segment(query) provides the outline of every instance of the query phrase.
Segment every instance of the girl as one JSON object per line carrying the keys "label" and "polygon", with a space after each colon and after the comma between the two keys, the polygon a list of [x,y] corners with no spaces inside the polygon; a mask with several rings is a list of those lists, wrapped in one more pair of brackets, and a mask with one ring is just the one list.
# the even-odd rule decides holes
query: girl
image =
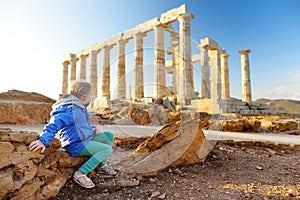
{"label": "girl", "polygon": [[98,132],[97,129],[90,124],[87,108],[93,98],[92,95],[92,91],[90,83],[83,81],[78,81],[73,83],[70,90],[70,94],[61,95],[59,100],[52,106],[51,118],[48,124],[44,127],[43,131],[38,140],[31,142],[29,146],[29,150],[36,151],[40,148],[42,154],[45,150],[48,147],[55,136],[57,132],[62,146],[62,148],[72,156],[92,156],[73,174],[73,180],[81,186],[85,188],[92,188],[96,186],[87,176],[87,174],[99,166],[101,172],[111,175],[116,175],[116,171],[106,165],[108,157],[112,154],[112,146],[114,139],[113,133],[107,132]]}

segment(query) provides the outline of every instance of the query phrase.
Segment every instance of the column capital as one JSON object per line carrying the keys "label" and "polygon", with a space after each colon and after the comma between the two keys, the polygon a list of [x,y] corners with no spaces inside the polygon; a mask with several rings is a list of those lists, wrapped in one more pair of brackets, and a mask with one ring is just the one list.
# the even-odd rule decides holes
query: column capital
{"label": "column capital", "polygon": [[239,51],[238,52],[242,55],[243,55],[251,53],[251,50],[249,49],[244,49]]}
{"label": "column capital", "polygon": [[86,59],[87,58],[89,54],[82,54],[78,56],[80,57],[79,58],[82,60]]}
{"label": "column capital", "polygon": [[108,50],[112,49],[114,45],[105,45],[104,44],[103,49],[107,49]]}
{"label": "column capital", "polygon": [[221,57],[227,58],[231,55],[230,54],[224,53],[220,55],[222,56]]}
{"label": "column capital", "polygon": [[102,49],[93,49],[88,52],[92,55],[98,55],[101,50]]}
{"label": "column capital", "polygon": [[121,43],[119,44],[124,44],[128,43],[129,40],[127,39],[121,39],[117,41],[117,44]]}
{"label": "column capital", "polygon": [[190,20],[194,18],[194,15],[190,13],[185,13],[187,14],[183,14],[179,15],[177,19],[180,21],[185,21]]}
{"label": "column capital", "polygon": [[208,50],[209,48],[210,47],[206,44],[199,44],[197,47],[197,48],[202,49]]}
{"label": "column capital", "polygon": [[147,34],[143,32],[138,32],[134,34],[134,37],[143,37],[147,36]]}
{"label": "column capital", "polygon": [[70,63],[70,61],[69,60],[65,60],[61,63],[64,65],[69,65]]}
{"label": "column capital", "polygon": [[70,63],[75,63],[80,59],[76,57],[74,58],[70,58]]}

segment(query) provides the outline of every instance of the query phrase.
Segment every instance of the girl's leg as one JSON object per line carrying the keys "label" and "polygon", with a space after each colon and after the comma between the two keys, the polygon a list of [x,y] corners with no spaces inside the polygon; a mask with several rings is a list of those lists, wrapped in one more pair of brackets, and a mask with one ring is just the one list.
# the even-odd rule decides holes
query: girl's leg
{"label": "girl's leg", "polygon": [[92,141],[95,141],[107,144],[112,145],[114,141],[114,136],[111,132],[105,131],[106,132],[101,132],[97,135],[92,138]]}
{"label": "girl's leg", "polygon": [[80,156],[89,156],[91,155],[90,159],[85,162],[80,168],[79,170],[84,173],[87,174],[93,170],[99,165],[99,166],[103,166],[105,165],[108,158],[112,153],[112,149],[111,145],[106,144],[94,141],[90,141],[80,154]]}
{"label": "girl's leg", "polygon": [[[97,135],[92,138],[91,141],[95,141],[107,144],[111,146],[112,146],[112,145],[114,141],[114,136],[111,132],[105,131],[103,132],[101,132]],[[107,162],[108,156],[106,159],[102,161],[99,165],[101,167],[103,167]]]}

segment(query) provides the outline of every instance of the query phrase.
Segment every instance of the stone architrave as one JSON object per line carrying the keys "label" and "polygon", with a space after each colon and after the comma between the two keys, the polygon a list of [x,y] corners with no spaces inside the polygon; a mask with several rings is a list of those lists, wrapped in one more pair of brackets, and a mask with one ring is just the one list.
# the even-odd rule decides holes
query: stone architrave
{"label": "stone architrave", "polygon": [[70,57],[71,70],[71,74],[70,78],[71,82],[76,80],[76,62],[80,59],[76,57],[76,54],[70,54],[71,59]]}
{"label": "stone architrave", "polygon": [[105,97],[108,99],[110,99],[110,49],[113,47],[111,46],[104,46],[103,49],[102,65],[101,80],[101,97]]}
{"label": "stone architrave", "polygon": [[91,58],[90,63],[90,83],[92,87],[92,92],[95,99],[98,95],[97,88],[98,77],[97,79],[98,76],[97,73],[98,75],[97,64],[97,55],[99,54],[100,50],[100,49],[98,50],[94,50],[90,51]]}
{"label": "stone architrave", "polygon": [[158,26],[157,25],[154,29],[154,98],[162,98],[166,96],[166,76],[165,61],[164,42],[164,32],[162,28]]}
{"label": "stone architrave", "polygon": [[62,93],[64,94],[68,93],[68,67],[70,63],[69,61],[65,61],[61,64],[63,64],[63,72],[62,87]]}
{"label": "stone architrave", "polygon": [[88,54],[82,54],[79,56],[80,60],[80,80],[82,80],[86,81],[86,59],[88,56]]}
{"label": "stone architrave", "polygon": [[179,78],[178,99],[179,103],[183,104],[184,105],[189,104],[189,101],[193,98],[194,94],[194,86],[193,73],[193,69],[191,61],[191,48],[190,27],[190,20],[194,18],[195,17],[191,14],[183,14],[185,15],[181,15],[178,17],[179,23],[179,47],[180,45],[179,53],[179,57],[180,61],[179,66]]}
{"label": "stone architrave", "polygon": [[220,107],[221,89],[221,73],[220,58],[220,54],[218,49],[210,49],[209,52],[211,60],[212,75],[211,80],[211,92],[212,110],[212,114],[220,114]]}
{"label": "stone architrave", "polygon": [[229,58],[230,54],[223,53],[225,54],[221,54],[221,82],[222,84],[221,89],[222,99],[226,100],[230,100],[230,88],[229,75],[228,60],[228,56]]}
{"label": "stone architrave", "polygon": [[242,82],[242,101],[245,102],[251,102],[252,100],[251,84],[250,75],[250,70],[249,57],[249,53],[252,51],[248,49],[243,49],[245,50],[240,50],[239,52],[241,55],[241,64]]}
{"label": "stone architrave", "polygon": [[119,40],[117,43],[117,51],[118,55],[117,64],[117,70],[116,75],[117,73],[116,88],[116,98],[119,99],[126,99],[126,78],[125,59],[125,46],[127,42],[127,40]]}
{"label": "stone architrave", "polygon": [[174,31],[170,34],[171,40],[172,50],[173,48],[172,55],[172,67],[174,68],[173,81],[173,91],[176,96],[178,94],[178,90],[179,70],[179,37],[179,33]]}
{"label": "stone architrave", "polygon": [[134,78],[134,87],[133,98],[136,99],[140,99],[144,97],[144,86],[143,67],[143,37],[147,36],[146,35],[145,33],[139,32],[134,35]]}
{"label": "stone architrave", "polygon": [[210,70],[209,65],[208,50],[208,46],[206,45],[199,45],[198,48],[200,48],[201,54],[201,97],[209,99],[210,97],[210,91],[211,87],[210,80]]}

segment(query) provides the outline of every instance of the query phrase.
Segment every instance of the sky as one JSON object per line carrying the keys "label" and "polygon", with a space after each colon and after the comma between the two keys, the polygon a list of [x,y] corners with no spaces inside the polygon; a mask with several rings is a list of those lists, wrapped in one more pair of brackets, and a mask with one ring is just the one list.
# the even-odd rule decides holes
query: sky
{"label": "sky", "polygon": [[[250,72],[253,100],[260,98],[300,100],[300,0],[172,0],[81,0],[0,0],[0,70],[0,92],[5,92],[12,89],[39,93],[54,99],[62,92],[62,59],[65,54],[77,52],[99,42],[107,39],[117,34],[133,28],[137,25],[159,16],[164,13],[183,4],[187,6],[189,12],[195,16],[191,21],[192,54],[201,53],[197,46],[202,38],[208,37],[214,40],[230,54],[229,61],[230,90],[232,97],[241,99],[241,64],[239,50],[244,49],[250,49]],[[153,78],[153,31],[144,38],[144,47],[145,95],[151,96]],[[132,81],[132,48],[133,40],[126,44],[126,68],[128,75],[127,82]],[[111,49],[111,90],[114,94],[114,88],[116,48]],[[195,90],[201,91],[200,82],[201,78],[199,62],[194,65]],[[172,24],[176,31],[180,25],[176,22]],[[166,32],[165,47],[169,45]],[[167,75],[167,84],[170,84],[170,75]],[[102,60],[100,52],[98,60]],[[166,55],[166,60],[171,58]]]}

